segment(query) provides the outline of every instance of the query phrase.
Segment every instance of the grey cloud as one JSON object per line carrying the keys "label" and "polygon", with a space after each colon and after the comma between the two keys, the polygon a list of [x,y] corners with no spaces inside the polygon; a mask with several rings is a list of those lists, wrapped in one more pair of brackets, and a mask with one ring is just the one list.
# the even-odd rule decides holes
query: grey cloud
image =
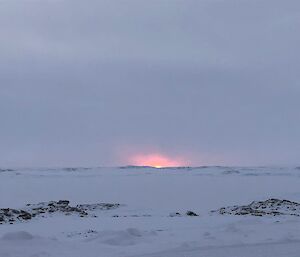
{"label": "grey cloud", "polygon": [[1,121],[0,140],[0,165],[23,166],[106,165],[126,164],[126,157],[132,153],[157,151],[172,156],[186,156],[192,165],[219,164],[259,165],[264,164],[298,164],[300,122],[298,117],[300,89],[299,82],[299,40],[300,4],[296,1],[258,1],[252,0],[170,1],[29,1],[0,1],[0,117]]}

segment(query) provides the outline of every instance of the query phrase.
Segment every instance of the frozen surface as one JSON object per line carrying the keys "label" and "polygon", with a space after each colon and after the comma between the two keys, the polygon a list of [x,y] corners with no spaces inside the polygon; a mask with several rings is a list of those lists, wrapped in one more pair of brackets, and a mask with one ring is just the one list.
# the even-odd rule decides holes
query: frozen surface
{"label": "frozen surface", "polygon": [[[98,168],[88,169],[84,168],[54,169],[0,169],[0,208],[24,209],[27,204],[64,200],[70,200],[70,205],[103,203],[120,204],[117,208],[92,210],[96,214],[82,217],[63,213],[46,213],[33,219],[12,224],[4,223],[0,225],[0,257],[100,257],[120,256],[129,257],[139,256],[160,257],[230,257],[234,256],[245,257],[287,257],[299,256],[300,248],[300,217],[289,215],[270,215],[262,216],[240,215],[222,215],[218,212],[210,212],[228,206],[246,206],[255,201],[264,201],[271,198],[286,199],[291,201],[300,202],[300,169],[292,167],[288,168],[270,168],[266,167],[254,168],[211,167],[156,169],[147,168],[127,167],[123,168]],[[200,216],[188,216],[186,211],[192,211]]]}

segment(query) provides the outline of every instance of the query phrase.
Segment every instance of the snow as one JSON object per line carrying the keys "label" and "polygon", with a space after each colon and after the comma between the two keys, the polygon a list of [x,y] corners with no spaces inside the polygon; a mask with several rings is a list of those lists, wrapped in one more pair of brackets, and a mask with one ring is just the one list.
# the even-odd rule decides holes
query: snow
{"label": "snow", "polygon": [[[120,204],[119,208],[95,210],[95,214],[84,217],[77,215],[66,216],[62,213],[45,214],[26,221],[0,225],[0,257],[102,257],[141,257],[225,257],[229,256],[252,257],[266,257],[299,256],[300,246],[300,217],[287,215],[257,217],[248,215],[244,216],[226,215],[210,211],[229,206],[244,206],[256,201],[264,201],[271,198],[286,199],[291,201],[300,202],[300,169],[292,167],[282,168],[270,167],[247,168],[237,167],[211,167],[158,169],[148,168],[125,167],[121,168],[102,168],[44,169],[30,169],[0,170],[0,208],[12,208],[21,209],[26,208],[26,204],[37,204],[50,201],[70,200],[70,205],[103,203]],[[186,216],[187,211],[194,212],[200,216]]]}

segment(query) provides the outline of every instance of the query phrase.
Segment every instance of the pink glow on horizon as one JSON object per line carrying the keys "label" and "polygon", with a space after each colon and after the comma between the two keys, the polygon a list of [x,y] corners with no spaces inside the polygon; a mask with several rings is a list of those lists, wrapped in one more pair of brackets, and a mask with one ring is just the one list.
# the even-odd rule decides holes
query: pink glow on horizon
{"label": "pink glow on horizon", "polygon": [[171,158],[160,154],[146,154],[144,155],[140,154],[131,158],[131,164],[138,166],[149,166],[157,168],[170,167],[185,166],[184,162],[175,158]]}

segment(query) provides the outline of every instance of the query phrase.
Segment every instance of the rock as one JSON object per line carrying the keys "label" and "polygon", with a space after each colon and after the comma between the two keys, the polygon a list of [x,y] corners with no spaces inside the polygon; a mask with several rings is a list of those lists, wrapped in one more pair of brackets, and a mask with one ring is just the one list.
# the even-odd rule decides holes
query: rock
{"label": "rock", "polygon": [[270,216],[287,215],[300,216],[300,203],[294,202],[287,200],[273,199],[269,199],[265,201],[254,201],[248,205],[224,207],[212,212],[218,212],[222,215],[249,215],[256,216],[260,217],[268,215]]}
{"label": "rock", "polygon": [[114,204],[104,203],[101,203],[97,204],[85,204],[77,205],[76,207],[83,210],[87,211],[100,210],[108,210],[115,209],[121,206],[119,205],[121,204]]}
{"label": "rock", "polygon": [[182,215],[178,212],[174,213],[172,213],[168,216],[173,217],[181,217]]}
{"label": "rock", "polygon": [[192,211],[187,211],[186,214],[188,216],[199,216],[199,215]]}
{"label": "rock", "polygon": [[25,208],[20,210],[7,208],[0,209],[0,224],[7,223],[13,224],[17,221],[27,221],[33,218],[38,217],[47,217],[47,213],[49,216],[60,213],[67,216],[72,215],[77,215],[83,218],[88,216],[97,217],[95,214],[89,214],[92,212],[102,210],[108,210],[118,208],[121,204],[100,203],[96,204],[82,204],[75,207],[69,205],[70,202],[67,200],[61,200],[57,201],[44,202],[36,204],[27,204]]}
{"label": "rock", "polygon": [[70,202],[67,200],[59,200],[57,203],[57,205],[66,206],[68,206]]}
{"label": "rock", "polygon": [[29,220],[32,218],[32,215],[29,213],[25,211],[21,210],[21,214],[19,214],[18,219]]}

